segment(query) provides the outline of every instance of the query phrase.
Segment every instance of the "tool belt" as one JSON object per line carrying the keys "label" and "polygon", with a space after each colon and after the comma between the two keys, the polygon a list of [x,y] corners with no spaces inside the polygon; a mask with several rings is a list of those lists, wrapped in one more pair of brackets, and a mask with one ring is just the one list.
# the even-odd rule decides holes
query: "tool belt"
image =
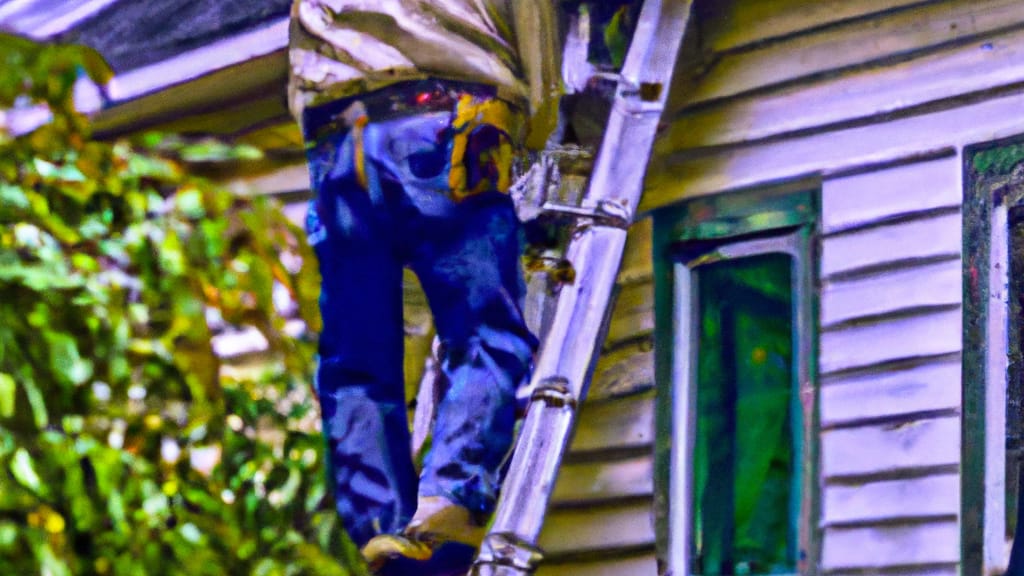
{"label": "tool belt", "polygon": [[318,146],[334,136],[351,132],[354,146],[354,162],[358,181],[364,188],[368,188],[363,141],[363,132],[367,124],[413,115],[441,112],[452,112],[449,183],[453,200],[458,201],[487,190],[508,191],[511,185],[511,170],[521,117],[515,107],[497,97],[497,89],[491,86],[443,80],[429,79],[397,83],[376,91],[346,98],[306,109],[303,114],[303,128],[307,142],[312,146]]}

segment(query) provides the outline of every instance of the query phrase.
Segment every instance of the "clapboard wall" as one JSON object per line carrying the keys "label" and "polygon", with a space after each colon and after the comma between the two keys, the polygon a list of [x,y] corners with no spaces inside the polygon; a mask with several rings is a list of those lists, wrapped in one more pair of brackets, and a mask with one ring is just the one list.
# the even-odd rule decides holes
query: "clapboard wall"
{"label": "clapboard wall", "polygon": [[961,191],[960,160],[956,154],[824,180],[822,187],[819,358],[821,487],[822,493],[822,568],[829,573],[854,573],[866,570],[917,569],[933,574],[955,574],[959,560],[960,358],[962,336]]}
{"label": "clapboard wall", "polygon": [[541,576],[585,576],[640,575],[656,573],[655,538],[653,518],[654,374],[653,344],[654,324],[650,218],[634,224],[629,236],[618,280],[618,293],[608,334],[587,398],[582,407],[571,446],[558,478],[540,542],[547,560],[537,574]]}
{"label": "clapboard wall", "polygon": [[821,190],[820,226],[816,254],[819,313],[818,364],[820,477],[813,480],[821,496],[821,572],[828,574],[957,574],[960,566],[960,436],[963,266],[962,249],[963,149],[970,145],[1024,133],[1024,4],[1016,0],[820,0],[816,2],[729,0],[698,4],[699,64],[679,68],[685,79],[674,86],[666,124],[650,168],[642,209],[651,211],[690,198],[788,182],[804,182]]}

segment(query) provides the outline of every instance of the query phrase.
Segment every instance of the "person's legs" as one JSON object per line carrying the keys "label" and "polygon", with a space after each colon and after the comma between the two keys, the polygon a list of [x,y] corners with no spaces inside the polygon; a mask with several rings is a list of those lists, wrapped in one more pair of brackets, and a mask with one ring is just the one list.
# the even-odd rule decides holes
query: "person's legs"
{"label": "person's legs", "polygon": [[310,166],[316,195],[308,222],[310,237],[319,260],[322,277],[321,310],[324,325],[320,340],[320,362],[316,376],[323,419],[323,432],[329,448],[328,463],[339,514],[353,541],[361,547],[378,533],[399,533],[408,522],[415,506],[415,474],[411,458],[402,369],[403,341],[401,263],[394,251],[392,223],[387,213],[359,183],[352,170],[351,138],[338,136],[310,152]]}
{"label": "person's legs", "polygon": [[[511,198],[495,190],[508,185],[511,154],[508,133],[485,122],[460,126],[451,113],[433,112],[380,121],[364,120],[361,136],[364,164],[361,170],[354,169],[351,138],[338,151],[334,169],[320,170],[313,164],[314,183],[324,173],[320,207],[326,247],[317,249],[324,271],[321,389],[329,380],[341,395],[336,403],[324,398],[325,430],[332,444],[333,463],[348,476],[336,475],[338,492],[346,491],[344,509],[339,498],[339,512],[358,518],[345,523],[368,560],[381,568],[383,574],[402,573],[406,564],[418,566],[416,573],[428,575],[451,559],[455,571],[468,565],[473,549],[451,543],[439,547],[430,562],[417,564],[412,560],[423,556],[414,525],[404,531],[413,538],[394,536],[408,518],[411,465],[408,427],[402,412],[400,286],[399,262],[406,261],[419,275],[445,347],[443,368],[451,385],[439,407],[432,448],[421,476],[418,506],[426,510],[431,499],[442,499],[479,518],[492,512],[498,492],[500,468],[510,448],[515,417],[515,390],[527,375],[537,343],[524,324],[520,304],[526,290],[520,268],[520,232]],[[484,101],[477,114],[466,114],[466,118],[503,119],[501,106]],[[461,170],[455,179],[450,169],[454,155]],[[365,520],[375,519],[382,524],[368,531]],[[339,201],[322,202],[337,188]],[[428,547],[454,539],[443,534]],[[399,503],[390,511],[382,510],[384,501]],[[373,533],[385,534],[362,546]],[[369,190],[358,187],[356,173]],[[332,188],[331,178],[346,182]],[[476,106],[477,99],[462,104]]]}
{"label": "person's legs", "polygon": [[521,255],[519,225],[510,196],[488,191],[453,205],[448,218],[431,219],[423,226],[412,263],[430,303],[443,347],[442,368],[450,385],[438,408],[431,449],[426,459],[419,486],[419,506],[423,508],[426,497],[441,497],[462,506],[481,519],[492,513],[499,489],[501,466],[510,448],[515,420],[515,391],[528,375],[537,341],[524,324],[521,305],[525,290],[519,260]]}

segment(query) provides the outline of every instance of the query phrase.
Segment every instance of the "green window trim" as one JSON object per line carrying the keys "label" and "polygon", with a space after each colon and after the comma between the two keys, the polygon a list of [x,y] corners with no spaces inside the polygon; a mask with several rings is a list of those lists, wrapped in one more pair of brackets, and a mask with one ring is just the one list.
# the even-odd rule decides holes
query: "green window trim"
{"label": "green window trim", "polygon": [[[1016,138],[969,147],[964,150],[963,257],[964,284],[963,303],[963,321],[961,479],[961,573],[965,576],[980,576],[1004,569],[1008,560],[1005,550],[1008,522],[1015,498],[1006,491],[1007,467],[1007,436],[1016,415],[1009,413],[1007,407],[1014,391],[1009,385],[1011,377],[1020,378],[1020,325],[1010,321],[1019,311],[1007,295],[1021,289],[1020,272],[1011,269],[1011,249],[1021,250],[1024,246],[1011,245],[1012,237],[1019,235],[1020,210],[1024,203],[1024,145]],[[996,497],[988,497],[992,491],[1003,492]]]}
{"label": "green window trim", "polygon": [[793,356],[797,386],[793,396],[793,414],[799,412],[802,429],[801,463],[791,494],[800,494],[800,503],[791,510],[798,531],[796,564],[801,573],[814,573],[820,557],[820,487],[818,468],[816,358],[817,297],[814,288],[816,262],[813,257],[818,205],[818,192],[788,189],[760,190],[699,198],[654,213],[654,243],[656,318],[656,370],[658,387],[655,492],[659,573],[688,574],[691,564],[692,496],[692,458],[695,434],[696,371],[695,340],[698,331],[693,315],[695,270],[710,263],[767,254],[786,254],[792,258]]}

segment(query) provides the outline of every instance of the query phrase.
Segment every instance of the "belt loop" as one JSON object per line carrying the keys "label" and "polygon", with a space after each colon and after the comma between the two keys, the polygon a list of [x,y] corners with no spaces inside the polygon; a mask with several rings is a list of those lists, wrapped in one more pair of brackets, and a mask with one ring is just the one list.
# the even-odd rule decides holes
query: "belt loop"
{"label": "belt loop", "polygon": [[364,129],[370,120],[364,103],[357,100],[342,112],[341,116],[351,129],[354,150],[353,157],[354,166],[358,182],[365,190],[369,190],[369,185],[366,166],[364,139]]}

